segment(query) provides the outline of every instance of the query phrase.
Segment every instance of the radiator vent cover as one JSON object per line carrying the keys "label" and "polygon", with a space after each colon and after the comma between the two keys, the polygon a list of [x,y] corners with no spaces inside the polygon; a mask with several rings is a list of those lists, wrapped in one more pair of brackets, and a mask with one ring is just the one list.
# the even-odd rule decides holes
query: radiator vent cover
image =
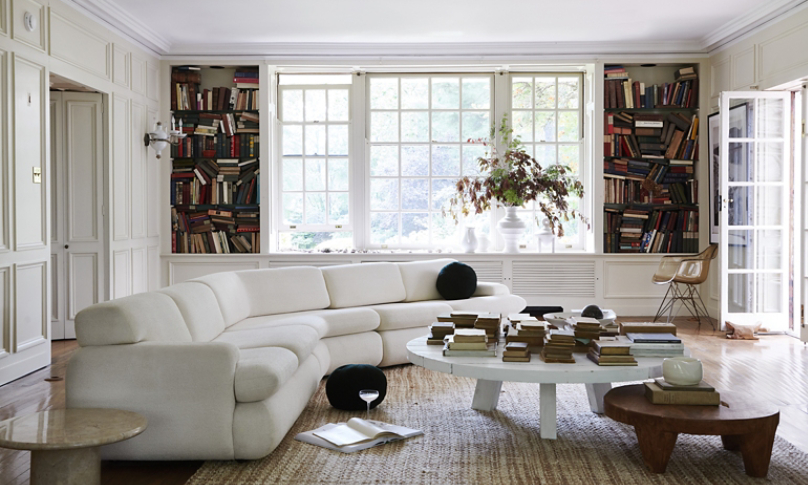
{"label": "radiator vent cover", "polygon": [[503,265],[502,261],[461,261],[473,268],[477,276],[478,281],[502,283]]}
{"label": "radiator vent cover", "polygon": [[302,260],[298,261],[288,260],[282,261],[272,261],[268,264],[270,268],[282,268],[300,266],[312,266],[317,267],[330,266],[344,264],[350,264],[350,261],[340,262],[314,261]]}
{"label": "radiator vent cover", "polygon": [[514,294],[522,296],[552,296],[595,297],[595,262],[573,262],[567,261],[545,262],[513,261],[512,288]]}

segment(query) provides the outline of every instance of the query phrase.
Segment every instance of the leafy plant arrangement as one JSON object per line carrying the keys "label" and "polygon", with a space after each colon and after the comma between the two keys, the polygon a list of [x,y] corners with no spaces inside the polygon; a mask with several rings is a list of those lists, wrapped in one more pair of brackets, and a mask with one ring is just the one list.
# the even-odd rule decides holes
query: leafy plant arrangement
{"label": "leafy plant arrangement", "polygon": [[[562,222],[577,218],[588,224],[585,218],[579,211],[569,208],[568,200],[570,196],[582,197],[584,193],[583,185],[567,166],[553,165],[544,168],[531,156],[527,153],[519,138],[513,136],[513,129],[508,125],[507,114],[502,120],[499,128],[492,126],[489,139],[467,140],[471,143],[483,144],[486,148],[486,155],[477,159],[480,172],[488,175],[477,177],[466,176],[457,181],[455,194],[449,199],[449,211],[456,223],[459,214],[468,215],[473,212],[479,214],[492,208],[492,202],[496,201],[506,206],[521,207],[529,202],[538,201],[539,209],[549,219],[551,231],[561,238],[564,234]],[[495,142],[497,135],[506,149],[501,155],[497,151]]]}

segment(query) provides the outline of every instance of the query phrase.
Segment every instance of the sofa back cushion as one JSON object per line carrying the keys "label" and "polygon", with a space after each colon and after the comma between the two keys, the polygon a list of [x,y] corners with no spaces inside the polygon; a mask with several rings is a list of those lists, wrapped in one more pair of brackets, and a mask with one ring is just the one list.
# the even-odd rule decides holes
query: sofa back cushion
{"label": "sofa back cushion", "polygon": [[406,293],[406,297],[405,302],[443,299],[436,287],[436,283],[438,275],[442,268],[451,263],[457,261],[447,258],[424,261],[418,261],[402,263],[397,263],[401,274]]}
{"label": "sofa back cushion", "polygon": [[210,287],[219,305],[226,327],[241,321],[250,316],[250,299],[246,289],[242,281],[237,272],[224,272],[220,273],[215,273],[191,280],[189,281],[203,283]]}
{"label": "sofa back cushion", "polygon": [[398,266],[394,263],[382,262],[333,266],[322,268],[322,272],[331,302],[330,308],[341,308],[403,301],[407,295]]}
{"label": "sofa back cushion", "polygon": [[219,304],[213,291],[209,286],[203,283],[194,281],[187,281],[161,289],[159,293],[164,293],[173,299],[180,311],[185,321],[193,341],[200,342],[211,341],[225,329],[225,324]]}
{"label": "sofa back cushion", "polygon": [[329,307],[330,301],[321,270],[315,267],[302,266],[285,268],[241,271],[236,273],[241,280],[250,300],[250,317],[323,309]]}
{"label": "sofa back cushion", "polygon": [[157,292],[148,292],[101,303],[90,306],[78,313],[75,320],[77,338],[80,346],[129,344],[145,341],[191,342],[191,335],[180,311],[172,298],[165,294]]}

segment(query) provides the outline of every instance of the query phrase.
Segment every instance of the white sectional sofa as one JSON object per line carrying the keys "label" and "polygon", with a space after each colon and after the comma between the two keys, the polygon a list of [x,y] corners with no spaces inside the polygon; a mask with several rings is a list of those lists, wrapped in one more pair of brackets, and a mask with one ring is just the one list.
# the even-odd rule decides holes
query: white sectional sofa
{"label": "white sectional sofa", "polygon": [[133,460],[257,459],[269,454],[287,433],[315,391],[321,378],[345,363],[360,363],[384,366],[407,363],[405,343],[428,332],[426,328],[439,314],[457,310],[475,310],[506,314],[523,310],[526,300],[511,294],[505,285],[480,282],[473,297],[463,300],[442,300],[434,285],[440,269],[453,260],[440,259],[405,263],[372,263],[325,267],[301,267],[217,273],[151,292],[93,305],[76,315],[76,331],[80,348],[69,361],[66,380],[67,408],[92,407],[117,408],[139,412],[149,419],[148,429],[138,437],[103,448],[103,458]]}

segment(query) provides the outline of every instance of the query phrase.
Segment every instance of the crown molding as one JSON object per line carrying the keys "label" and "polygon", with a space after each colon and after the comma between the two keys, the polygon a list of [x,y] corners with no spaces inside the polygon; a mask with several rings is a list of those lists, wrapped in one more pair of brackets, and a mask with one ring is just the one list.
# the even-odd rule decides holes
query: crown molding
{"label": "crown molding", "polygon": [[332,59],[371,59],[444,58],[480,60],[494,58],[535,58],[565,56],[592,56],[622,54],[652,54],[703,55],[700,42],[541,42],[535,43],[515,42],[511,43],[286,43],[202,44],[172,44],[169,57],[258,56],[267,58]]}
{"label": "crown molding", "polygon": [[168,54],[171,48],[171,42],[117,5],[113,1],[105,0],[62,0],[66,3],[71,4],[92,18],[120,33],[158,55]]}
{"label": "crown molding", "polygon": [[746,14],[728,22],[701,39],[701,49],[705,52],[710,52],[744,35],[766,23],[778,17],[783,16],[808,1],[808,0],[768,0]]}

